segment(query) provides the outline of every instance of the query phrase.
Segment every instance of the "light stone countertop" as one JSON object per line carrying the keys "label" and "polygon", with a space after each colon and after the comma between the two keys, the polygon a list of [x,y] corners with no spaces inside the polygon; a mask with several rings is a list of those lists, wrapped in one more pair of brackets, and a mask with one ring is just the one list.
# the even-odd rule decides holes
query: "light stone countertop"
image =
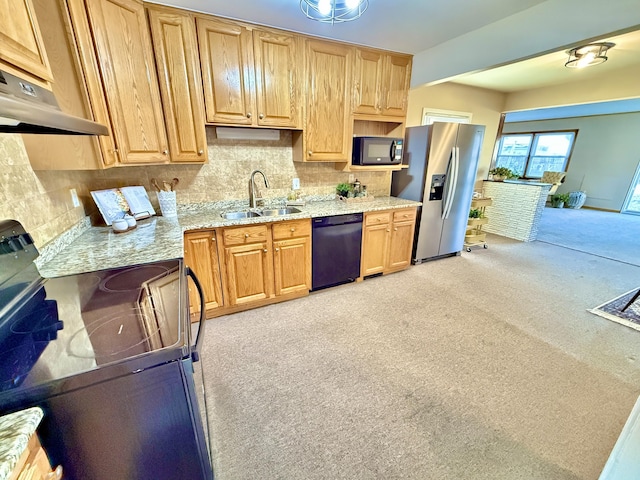
{"label": "light stone countertop", "polygon": [[20,411],[16,412],[0,417],[0,480],[5,480],[10,478],[17,463],[20,457],[26,449],[30,438],[35,432],[43,417],[43,410],[37,406]]}
{"label": "light stone countertop", "polygon": [[[238,220],[225,220],[220,213],[248,209],[247,202],[234,201],[200,204],[178,205],[178,218],[169,218],[160,216],[138,221],[136,228],[128,232],[115,234],[110,227],[88,227],[73,239],[64,238],[65,244],[53,244],[46,247],[55,251],[55,256],[41,251],[42,261],[35,261],[40,273],[45,279],[100,270],[174,259],[183,257],[183,235],[185,231],[242,225],[279,222],[288,220],[318,217],[419,206],[422,203],[393,197],[376,197],[373,201],[348,203],[337,200],[331,200],[308,202],[303,206],[297,207],[302,213],[269,217],[255,217]],[[264,207],[283,207],[284,201]]]}

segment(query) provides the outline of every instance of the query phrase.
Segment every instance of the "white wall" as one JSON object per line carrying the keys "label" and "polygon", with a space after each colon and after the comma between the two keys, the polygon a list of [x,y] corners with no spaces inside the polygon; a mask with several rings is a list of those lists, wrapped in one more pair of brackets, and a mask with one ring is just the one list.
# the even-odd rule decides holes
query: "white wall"
{"label": "white wall", "polygon": [[640,64],[627,68],[617,69],[586,81],[577,81],[565,84],[511,93],[507,95],[504,107],[505,112],[535,109],[549,107],[582,104],[640,97]]}
{"label": "white wall", "polygon": [[486,126],[476,179],[478,189],[480,186],[479,181],[486,178],[491,160],[505,98],[505,94],[489,90],[451,83],[446,83],[433,86],[410,89],[409,95],[406,127],[421,125],[422,117],[422,111],[424,107],[442,110],[472,112],[472,123]]}
{"label": "white wall", "polygon": [[626,195],[631,185],[640,157],[640,113],[622,114],[529,122],[509,123],[504,125],[504,133],[539,131],[568,130],[578,129],[578,133],[564,184],[558,189],[559,193],[581,190],[587,191],[586,206],[615,211],[620,211]]}

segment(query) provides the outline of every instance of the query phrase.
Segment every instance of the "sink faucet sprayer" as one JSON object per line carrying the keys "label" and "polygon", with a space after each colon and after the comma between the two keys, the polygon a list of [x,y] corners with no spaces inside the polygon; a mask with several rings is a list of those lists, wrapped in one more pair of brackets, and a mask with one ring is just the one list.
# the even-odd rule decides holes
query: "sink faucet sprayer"
{"label": "sink faucet sprayer", "polygon": [[259,173],[263,177],[265,186],[266,188],[270,188],[267,178],[264,173],[260,170],[255,170],[250,174],[249,187],[249,198],[250,208],[254,208],[259,205],[263,205],[264,201],[260,196],[256,197],[256,192],[255,175]]}

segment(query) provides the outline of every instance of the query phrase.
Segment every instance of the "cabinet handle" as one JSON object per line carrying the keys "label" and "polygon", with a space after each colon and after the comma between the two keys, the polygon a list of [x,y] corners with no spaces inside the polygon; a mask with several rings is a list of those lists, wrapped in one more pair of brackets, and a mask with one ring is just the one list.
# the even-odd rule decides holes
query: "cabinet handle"
{"label": "cabinet handle", "polygon": [[275,248],[275,251],[278,252],[279,252],[280,249],[279,248]]}
{"label": "cabinet handle", "polygon": [[269,252],[268,251],[268,249],[264,248],[263,251],[265,253]]}
{"label": "cabinet handle", "polygon": [[251,112],[248,112],[246,115],[246,117],[250,119],[252,116]]}
{"label": "cabinet handle", "polygon": [[295,228],[292,227],[290,230],[291,232],[295,232]]}
{"label": "cabinet handle", "polygon": [[309,156],[313,155],[313,151],[311,150],[309,150],[308,153]]}
{"label": "cabinet handle", "polygon": [[244,236],[245,238],[249,238],[249,234],[247,233],[245,233]]}
{"label": "cabinet handle", "polygon": [[162,151],[163,156],[164,155],[168,155],[168,153],[169,153],[167,149],[166,149]]}
{"label": "cabinet handle", "polygon": [[394,227],[394,231],[397,231],[398,230],[397,226],[395,229]]}
{"label": "cabinet handle", "polygon": [[409,215],[408,214],[404,214],[403,217],[407,218]]}
{"label": "cabinet handle", "polygon": [[204,151],[205,150],[202,149],[198,150],[197,154],[200,156],[202,156],[204,152]]}
{"label": "cabinet handle", "polygon": [[388,232],[390,232],[390,229],[388,228],[385,230]]}
{"label": "cabinet handle", "polygon": [[259,119],[263,119],[264,118],[264,114],[260,113],[259,115]]}
{"label": "cabinet handle", "polygon": [[214,237],[212,237],[211,240],[212,242],[216,242],[216,238]]}

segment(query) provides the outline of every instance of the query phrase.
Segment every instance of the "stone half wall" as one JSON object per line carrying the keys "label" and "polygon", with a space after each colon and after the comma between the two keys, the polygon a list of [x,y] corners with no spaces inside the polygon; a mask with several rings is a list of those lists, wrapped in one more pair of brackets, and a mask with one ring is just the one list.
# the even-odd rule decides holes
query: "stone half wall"
{"label": "stone half wall", "polygon": [[484,231],[526,242],[535,240],[537,236],[539,223],[546,201],[550,186],[549,184],[545,184],[522,182],[501,182],[485,181],[483,185],[483,196],[492,198],[493,202],[491,206],[486,207],[485,214],[488,219],[488,223],[483,229]]}

